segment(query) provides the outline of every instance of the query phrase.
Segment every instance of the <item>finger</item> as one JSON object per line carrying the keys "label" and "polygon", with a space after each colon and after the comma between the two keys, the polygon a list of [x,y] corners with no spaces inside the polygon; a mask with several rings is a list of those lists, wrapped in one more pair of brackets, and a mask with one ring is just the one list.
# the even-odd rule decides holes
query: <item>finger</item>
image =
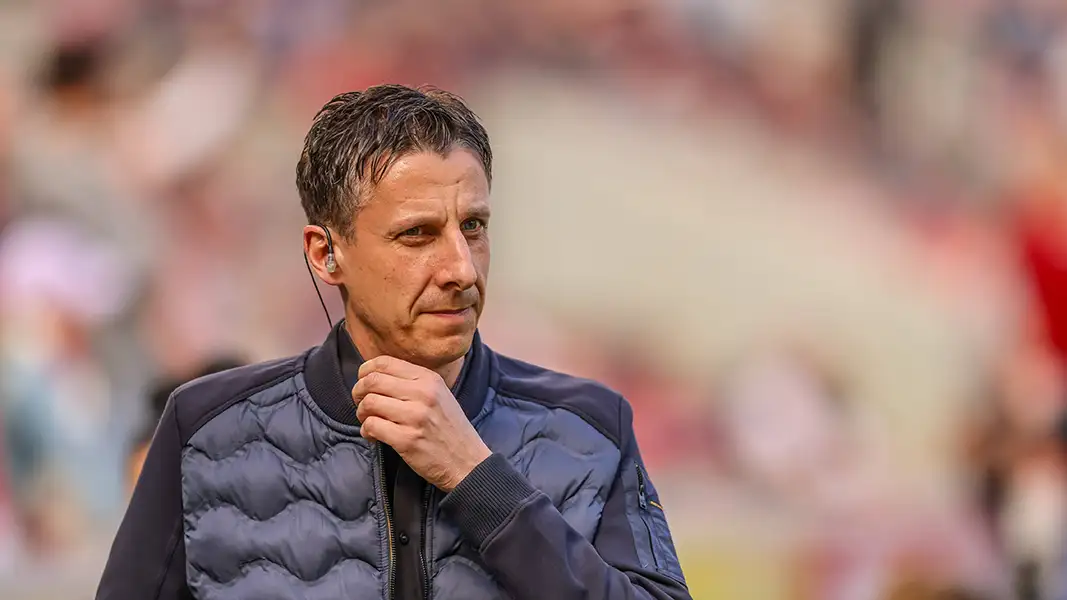
{"label": "finger", "polygon": [[360,367],[359,372],[359,377],[362,378],[368,374],[374,372],[380,372],[404,379],[412,380],[426,377],[429,374],[435,374],[434,372],[401,359],[385,355],[381,355],[364,362]]}
{"label": "finger", "polygon": [[378,417],[397,424],[411,424],[417,421],[420,405],[391,397],[373,393],[367,395],[357,405],[357,417],[361,423],[372,417]]}
{"label": "finger", "polygon": [[362,437],[372,442],[382,442],[396,449],[398,445],[403,446],[405,438],[404,427],[380,417],[372,416],[362,423],[360,430]]}
{"label": "finger", "polygon": [[366,395],[374,393],[403,400],[412,400],[416,393],[416,385],[414,381],[378,371],[374,371],[360,377],[352,390],[352,398],[358,404]]}

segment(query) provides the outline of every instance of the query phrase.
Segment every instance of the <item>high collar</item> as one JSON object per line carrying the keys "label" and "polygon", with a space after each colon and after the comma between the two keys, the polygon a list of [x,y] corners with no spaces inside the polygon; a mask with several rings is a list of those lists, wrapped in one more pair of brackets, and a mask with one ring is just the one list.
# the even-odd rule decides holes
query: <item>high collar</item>
{"label": "high collar", "polygon": [[[351,396],[351,387],[346,381],[345,371],[351,371],[354,365],[356,371],[363,360],[344,329],[344,320],[334,326],[323,343],[311,350],[306,362],[305,377],[310,396],[328,417],[347,425],[357,425],[356,408]],[[481,342],[480,335],[476,332],[470,349],[467,354],[462,371],[452,391],[469,419],[473,419],[481,409],[488,389],[491,369],[489,351]],[[346,368],[342,369],[342,359],[346,364]]]}

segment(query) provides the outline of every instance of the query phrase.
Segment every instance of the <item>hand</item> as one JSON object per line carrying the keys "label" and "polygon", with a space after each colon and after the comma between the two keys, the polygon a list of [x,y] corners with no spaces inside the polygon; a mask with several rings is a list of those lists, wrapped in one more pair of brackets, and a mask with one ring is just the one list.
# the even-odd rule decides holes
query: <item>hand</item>
{"label": "hand", "polygon": [[492,453],[479,436],[443,380],[436,372],[390,356],[380,356],[363,363],[359,371],[359,379],[352,392],[363,437],[371,441],[379,441],[392,447],[411,468],[428,482],[447,493],[456,487],[478,465]]}

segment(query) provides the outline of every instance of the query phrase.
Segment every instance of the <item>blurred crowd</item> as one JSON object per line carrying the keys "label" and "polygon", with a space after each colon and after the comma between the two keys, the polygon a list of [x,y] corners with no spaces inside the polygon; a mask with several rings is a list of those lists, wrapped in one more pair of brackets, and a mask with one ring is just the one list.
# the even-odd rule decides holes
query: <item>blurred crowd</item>
{"label": "blurred crowd", "polygon": [[[620,105],[693,124],[719,119],[835,166],[811,175],[860,181],[875,192],[848,199],[914,242],[925,290],[965,324],[966,397],[936,450],[950,468],[950,501],[927,501],[884,439],[893,435],[866,411],[847,363],[813,339],[792,340],[789,331],[715,369],[680,374],[655,359],[658,350],[622,323],[616,328],[556,317],[507,295],[484,333],[498,349],[607,382],[634,403],[643,454],[677,508],[668,508],[695,597],[729,597],[729,577],[770,578],[764,566],[773,561],[784,583],[757,597],[833,599],[1067,599],[1067,141],[1067,5],[1058,0],[602,0],[521,2],[492,0],[315,0],[10,0],[0,6],[0,588],[39,565],[59,564],[84,548],[99,556],[120,517],[144,448],[170,389],[199,374],[297,352],[321,341],[326,323],[299,253],[300,210],[293,183],[296,154],[315,110],[333,94],[382,82],[435,85],[463,93],[503,73],[546,73],[577,86],[605,89]],[[745,512],[786,542],[745,572],[740,549],[702,553],[702,537],[727,536],[729,511]],[[339,316],[339,299],[328,293],[328,308]],[[924,414],[909,414],[906,422],[922,426]],[[763,178],[777,176],[770,158]]]}

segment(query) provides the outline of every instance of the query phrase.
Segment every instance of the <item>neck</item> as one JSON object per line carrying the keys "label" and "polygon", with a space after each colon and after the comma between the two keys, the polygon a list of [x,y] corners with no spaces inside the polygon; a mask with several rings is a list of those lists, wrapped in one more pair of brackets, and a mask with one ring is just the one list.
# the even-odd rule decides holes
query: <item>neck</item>
{"label": "neck", "polygon": [[[358,321],[347,315],[344,326],[361,357],[365,361],[388,353],[381,350],[382,345],[375,335],[363,328],[352,325]],[[465,359],[465,355],[444,365],[428,365],[412,362],[436,372],[444,381],[449,388],[454,388],[461,372]],[[395,357],[406,360],[402,357]]]}
{"label": "neck", "polygon": [[465,358],[464,356],[441,367],[433,370],[439,374],[450,389],[454,389],[461,373]]}

